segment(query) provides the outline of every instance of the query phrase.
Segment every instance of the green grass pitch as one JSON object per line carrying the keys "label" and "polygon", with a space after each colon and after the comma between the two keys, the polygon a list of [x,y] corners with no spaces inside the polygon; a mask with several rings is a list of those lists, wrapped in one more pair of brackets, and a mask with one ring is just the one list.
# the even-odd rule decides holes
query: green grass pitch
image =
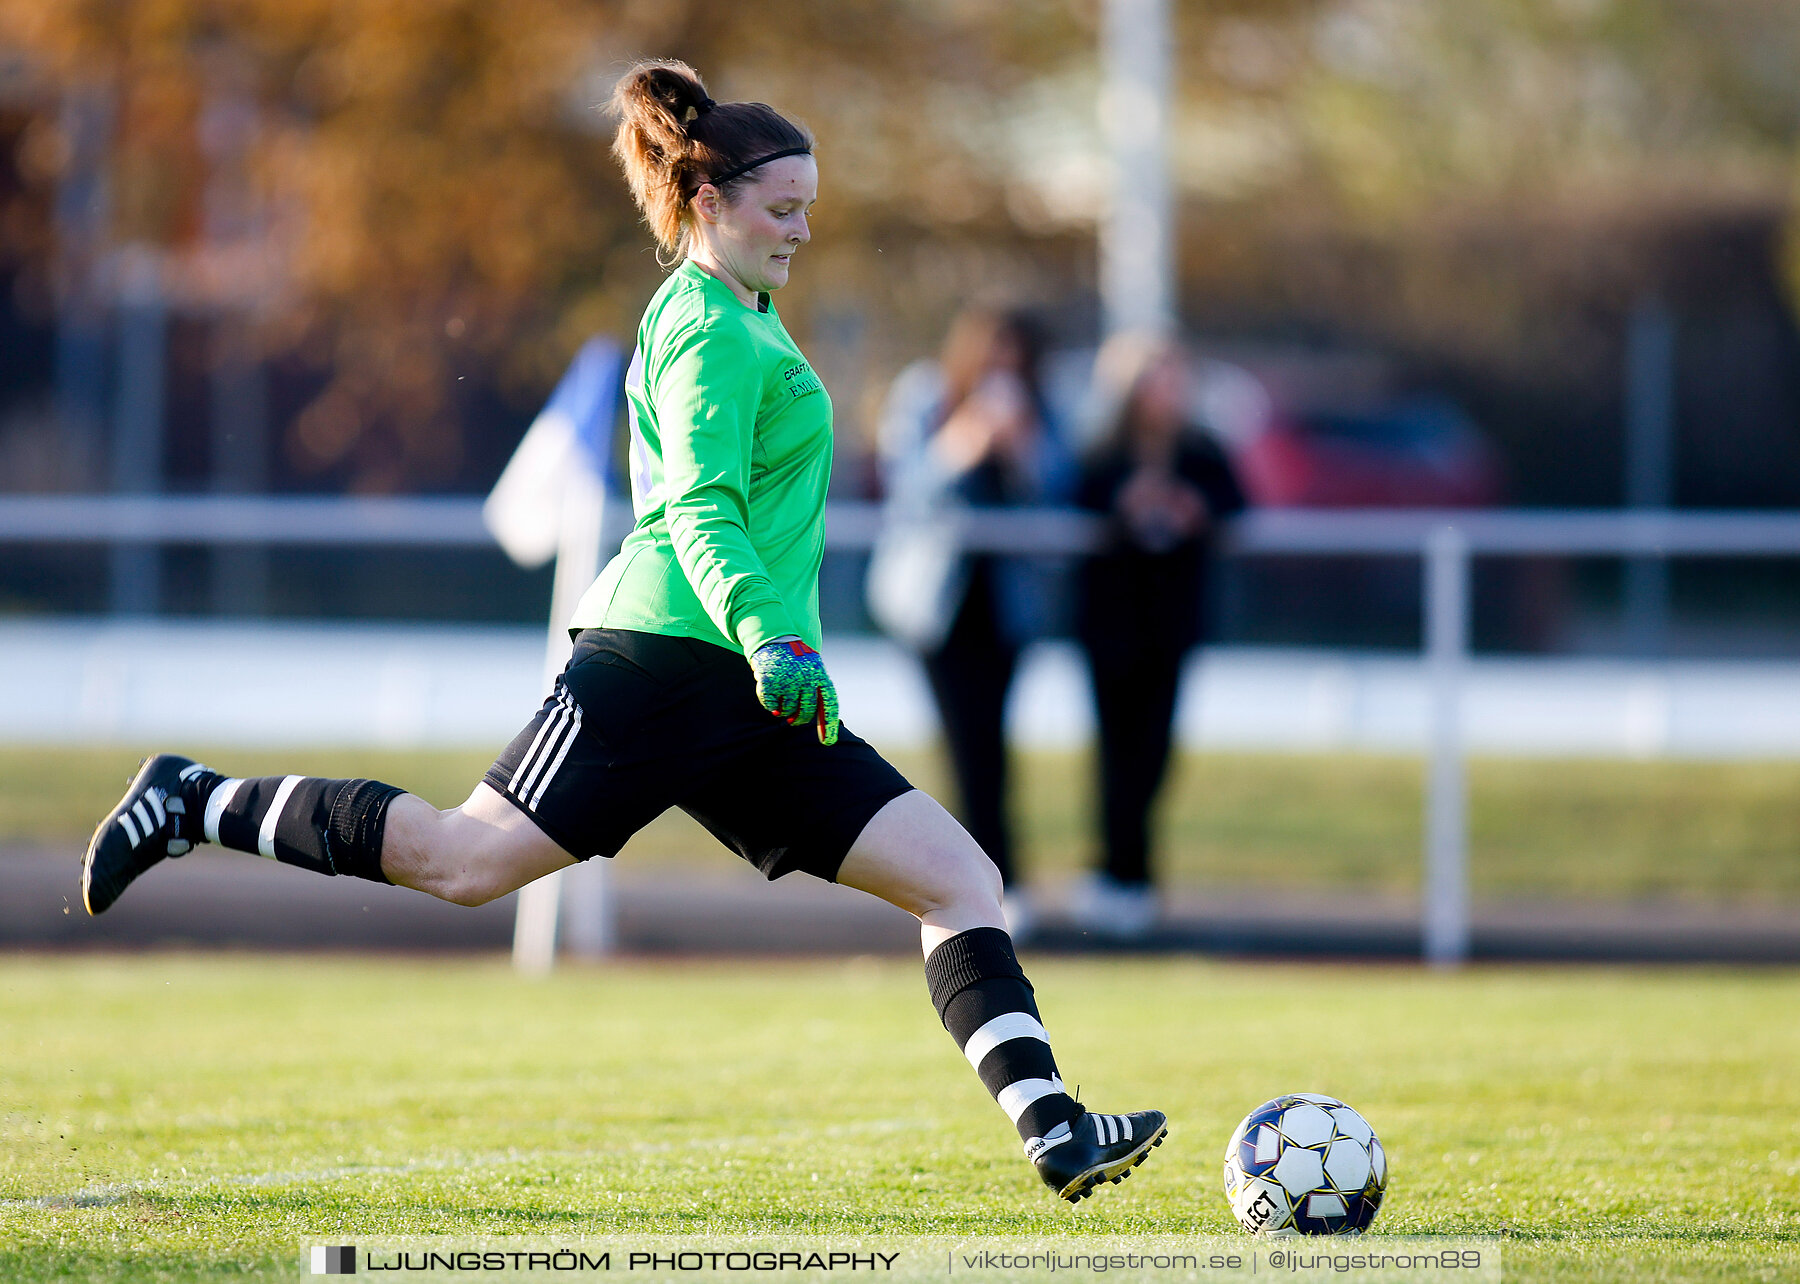
{"label": "green grass pitch", "polygon": [[1242,1112],[1283,1090],[1327,1090],[1363,1109],[1390,1149],[1393,1179],[1376,1232],[1505,1234],[1508,1280],[1779,1280],[1800,1274],[1800,972],[1494,968],[1439,975],[1407,967],[1245,966],[1193,961],[1027,961],[1068,1080],[1105,1110],[1157,1105],[1171,1114],[1171,1139],[1132,1180],[1070,1210],[1037,1185],[1007,1124],[934,1020],[918,967],[907,960],[569,967],[543,983],[516,979],[501,960],[157,955],[0,958],[0,1280],[294,1278],[296,1242],[382,1234],[616,1234],[625,1232],[1026,1234],[1229,1233],[1218,1186],[1222,1145]]}
{"label": "green grass pitch", "polygon": [[[1800,762],[1726,762],[1476,759],[1470,764],[1472,879],[1478,897],[1648,898],[1800,904]],[[1163,869],[1171,882],[1250,890],[1303,888],[1403,894],[1416,891],[1421,863],[1421,764],[1413,758],[1366,755],[1184,753],[1175,763],[1160,812]],[[77,852],[144,752],[151,750],[0,746],[0,841],[66,845]],[[1094,829],[1090,762],[1081,752],[1018,753],[1014,805],[1027,877],[1068,876],[1090,859]],[[481,751],[392,752],[361,749],[210,750],[188,746],[214,765],[237,774],[369,775],[388,780],[445,807],[462,801],[491,759]],[[696,823],[673,811],[636,836],[623,854],[633,868],[675,867],[731,859]],[[943,763],[935,753],[908,753],[893,758],[910,779],[940,798],[950,798]]]}

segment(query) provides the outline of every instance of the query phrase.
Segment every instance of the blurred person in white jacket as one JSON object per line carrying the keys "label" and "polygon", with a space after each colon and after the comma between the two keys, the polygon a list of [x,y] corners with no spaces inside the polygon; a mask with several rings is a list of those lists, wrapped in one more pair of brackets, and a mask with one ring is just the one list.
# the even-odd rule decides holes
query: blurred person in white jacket
{"label": "blurred person in white jacket", "polygon": [[878,625],[919,653],[941,718],[959,798],[959,818],[993,860],[1006,883],[1008,918],[1016,933],[1030,930],[1031,906],[1017,884],[1014,844],[1007,814],[1009,776],[1004,724],[1007,697],[1023,646],[1061,623],[1064,567],[1060,558],[963,552],[958,541],[955,517],[961,510],[1066,503],[1072,492],[1076,469],[1046,402],[1041,379],[1042,333],[1028,313],[972,306],[953,321],[938,359],[915,362],[895,378],[880,423],[878,446],[888,504],[887,520],[870,567],[869,606]]}

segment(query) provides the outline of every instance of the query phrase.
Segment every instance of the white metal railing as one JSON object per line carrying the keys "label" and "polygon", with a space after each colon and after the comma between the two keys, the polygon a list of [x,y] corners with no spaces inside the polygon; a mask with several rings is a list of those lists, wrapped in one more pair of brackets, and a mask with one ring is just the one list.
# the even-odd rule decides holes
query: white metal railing
{"label": "white metal railing", "polygon": [[1470,563],[1473,555],[1800,556],[1800,514],[1759,512],[1422,510],[1418,511],[1264,511],[1247,515],[1233,532],[1233,548],[1242,553],[1339,555],[1362,554],[1417,555],[1423,562],[1424,644],[1429,694],[1421,928],[1423,956],[1433,965],[1454,966],[1467,958],[1470,944],[1466,775],[1461,738],[1461,695],[1469,649]]}
{"label": "white metal railing", "polygon": [[[1800,554],[1800,512],[1553,510],[1346,510],[1268,509],[1249,513],[1235,521],[1227,547],[1245,555],[1293,554],[1418,555],[1430,531],[1451,525],[1463,532],[1472,555],[1790,556]],[[492,547],[493,539],[482,524],[480,498],[450,497],[0,495],[0,542]],[[1061,509],[968,510],[958,518],[971,547],[1002,552],[1077,553],[1091,549],[1100,532],[1099,521],[1088,515]],[[828,505],[827,544],[833,548],[867,548],[881,528],[882,508],[876,503],[845,501]]]}
{"label": "white metal railing", "polygon": [[[1422,559],[1424,606],[1423,650],[1431,687],[1421,923],[1424,956],[1435,965],[1456,964],[1469,950],[1466,795],[1459,707],[1469,647],[1470,566],[1473,556],[1564,555],[1613,556],[1800,556],[1800,512],[1512,510],[1259,510],[1236,519],[1225,543],[1237,555],[1412,556]],[[489,547],[493,542],[482,523],[480,499],[184,496],[0,496],[0,542]],[[968,510],[954,516],[967,548],[996,552],[1074,554],[1094,548],[1103,528],[1094,516],[1058,509]],[[827,506],[827,546],[836,549],[868,548],[881,531],[882,509],[871,502],[839,502]],[[609,521],[602,543],[614,543],[625,533]]]}
{"label": "white metal railing", "polygon": [[0,495],[0,540],[15,542],[224,545],[492,547],[495,542],[481,522],[481,500],[464,497],[404,497],[164,495],[152,496]]}

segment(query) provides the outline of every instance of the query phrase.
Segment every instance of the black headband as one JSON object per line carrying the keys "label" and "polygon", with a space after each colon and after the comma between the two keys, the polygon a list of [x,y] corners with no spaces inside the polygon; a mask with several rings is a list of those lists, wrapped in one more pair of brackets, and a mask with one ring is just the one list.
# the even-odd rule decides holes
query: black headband
{"label": "black headband", "polygon": [[797,146],[767,154],[720,175],[708,177],[705,182],[720,186],[774,160],[797,155],[810,155],[812,150],[811,146]]}

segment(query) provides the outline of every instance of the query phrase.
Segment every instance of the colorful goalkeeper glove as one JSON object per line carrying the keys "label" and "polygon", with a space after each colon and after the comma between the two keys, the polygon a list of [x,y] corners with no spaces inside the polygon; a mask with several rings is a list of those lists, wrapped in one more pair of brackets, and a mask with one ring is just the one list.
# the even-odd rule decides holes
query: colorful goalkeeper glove
{"label": "colorful goalkeeper glove", "polygon": [[837,693],[819,654],[799,639],[768,642],[751,654],[750,663],[755,675],[757,698],[767,710],[795,726],[814,725],[821,745],[836,744],[839,725],[839,710]]}

